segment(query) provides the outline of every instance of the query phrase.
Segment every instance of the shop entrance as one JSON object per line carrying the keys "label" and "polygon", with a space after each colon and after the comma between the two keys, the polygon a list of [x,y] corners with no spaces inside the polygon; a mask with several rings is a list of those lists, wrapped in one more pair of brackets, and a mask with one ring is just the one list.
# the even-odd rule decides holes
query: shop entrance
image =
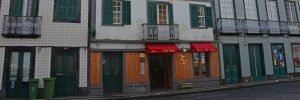
{"label": "shop entrance", "polygon": [[151,54],[149,57],[149,62],[150,80],[150,89],[153,90],[167,89],[171,89],[172,87],[172,55],[170,54]]}

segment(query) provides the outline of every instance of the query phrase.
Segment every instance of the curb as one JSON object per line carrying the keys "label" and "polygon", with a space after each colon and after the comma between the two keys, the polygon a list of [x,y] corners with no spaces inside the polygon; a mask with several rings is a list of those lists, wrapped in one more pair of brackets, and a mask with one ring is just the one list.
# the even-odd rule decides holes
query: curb
{"label": "curb", "polygon": [[100,100],[117,100],[121,99],[124,100],[137,99],[141,99],[159,97],[165,97],[177,95],[182,95],[192,93],[210,92],[222,90],[229,90],[243,88],[247,88],[255,86],[260,86],[265,85],[282,83],[291,82],[300,81],[300,78],[293,78],[289,79],[283,79],[264,81],[260,82],[244,83],[228,85],[215,86],[211,87],[200,88],[181,90],[173,90],[169,91],[153,92],[142,93],[132,94],[116,94],[108,96],[93,96],[79,97],[75,97],[57,98],[52,99],[55,100],[74,99],[87,99],[91,100],[95,99]]}

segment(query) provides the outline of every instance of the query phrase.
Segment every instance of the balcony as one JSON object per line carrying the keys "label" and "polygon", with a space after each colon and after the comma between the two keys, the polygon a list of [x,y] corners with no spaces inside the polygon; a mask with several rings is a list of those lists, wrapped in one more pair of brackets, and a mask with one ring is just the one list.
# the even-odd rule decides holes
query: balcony
{"label": "balcony", "polygon": [[263,21],[253,20],[235,19],[218,19],[217,22],[217,29],[219,33],[226,34],[244,33],[255,34],[275,34],[273,35],[280,34],[300,34],[299,27],[299,23],[294,23],[279,21]]}
{"label": "balcony", "polygon": [[41,36],[41,31],[42,17],[38,16],[39,17],[25,16],[10,16],[6,15],[4,16],[4,20],[3,31],[2,36],[9,38],[37,38]]}
{"label": "balcony", "polygon": [[154,25],[142,24],[143,34],[143,40],[179,40],[179,25]]}

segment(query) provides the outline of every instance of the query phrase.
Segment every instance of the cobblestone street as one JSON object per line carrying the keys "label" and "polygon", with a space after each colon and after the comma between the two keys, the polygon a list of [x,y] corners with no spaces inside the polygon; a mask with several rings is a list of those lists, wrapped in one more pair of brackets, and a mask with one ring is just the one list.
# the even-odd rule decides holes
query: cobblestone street
{"label": "cobblestone street", "polygon": [[210,92],[206,92],[190,94],[171,96],[166,97],[162,97],[143,99],[146,100],[300,100],[300,81],[296,81],[298,82],[292,82],[275,84],[258,86],[251,87],[247,88],[243,88],[227,90],[216,91]]}

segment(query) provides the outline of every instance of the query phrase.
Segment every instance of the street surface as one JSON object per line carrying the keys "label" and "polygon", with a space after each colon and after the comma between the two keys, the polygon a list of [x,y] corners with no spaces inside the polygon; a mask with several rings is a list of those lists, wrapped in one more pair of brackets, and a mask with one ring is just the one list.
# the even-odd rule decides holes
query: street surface
{"label": "street surface", "polygon": [[[300,100],[300,81],[296,81],[298,82],[292,82],[275,84],[258,86],[248,87],[250,88],[243,88],[224,90],[210,92],[206,92],[190,94],[178,95],[166,97],[148,98],[142,100]],[[141,100],[139,99],[138,99],[136,100]]]}

